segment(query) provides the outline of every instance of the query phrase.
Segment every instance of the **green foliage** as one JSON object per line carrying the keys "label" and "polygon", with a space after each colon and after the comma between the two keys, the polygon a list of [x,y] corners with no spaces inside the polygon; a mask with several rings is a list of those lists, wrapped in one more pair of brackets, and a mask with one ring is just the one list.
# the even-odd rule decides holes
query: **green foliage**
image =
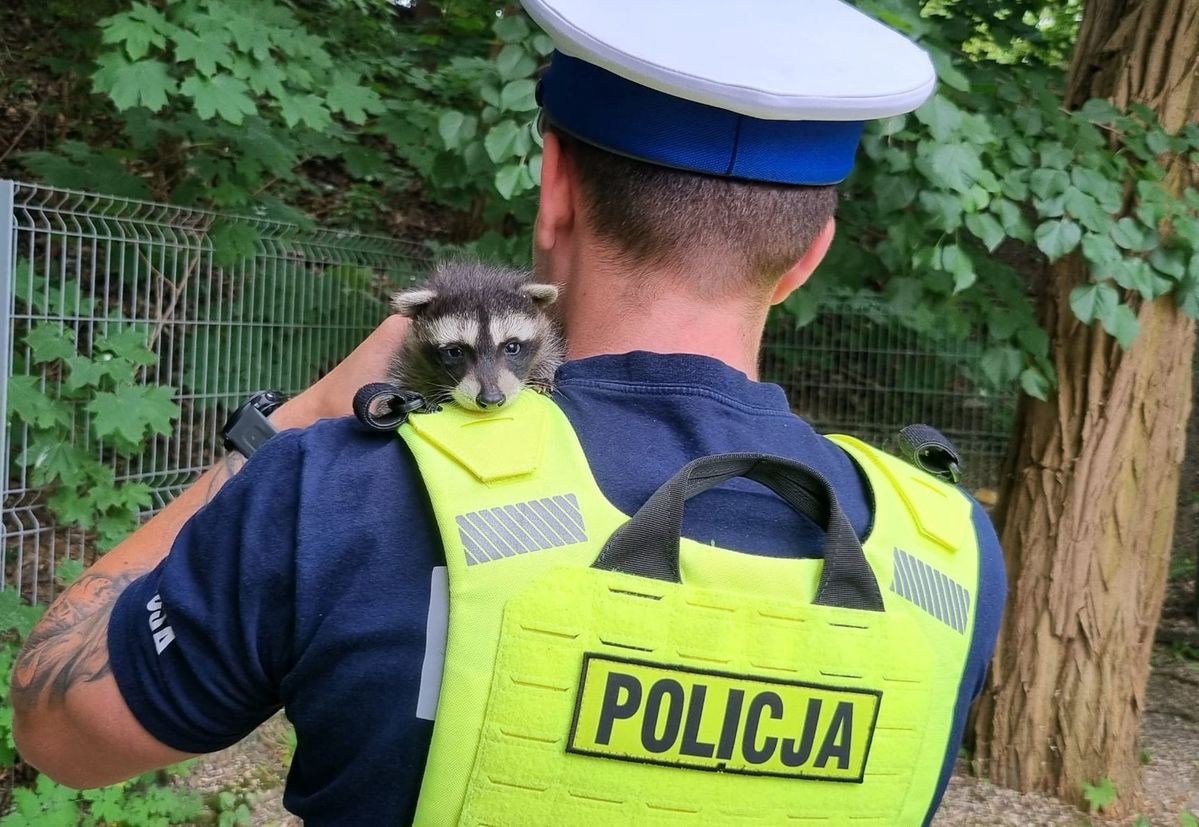
{"label": "green foliage", "polygon": [[[398,217],[420,220],[423,211],[444,212],[447,239],[456,243],[488,236],[491,250],[527,258],[527,245],[518,240],[533,215],[529,195],[539,165],[533,121],[533,75],[550,43],[520,16],[500,16],[501,4],[479,0],[454,0],[434,15],[388,0],[341,0],[296,5],[282,0],[175,0],[165,3],[111,0],[64,10],[27,0],[25,12],[60,42],[43,50],[59,55],[52,62],[55,83],[76,93],[47,102],[51,112],[61,109],[75,127],[68,141],[19,155],[26,170],[54,185],[203,206],[252,208],[260,215],[304,222],[304,213],[286,205],[300,203],[326,223],[388,232]],[[472,148],[467,163],[449,145]],[[459,124],[441,118],[454,110],[463,114]],[[482,140],[497,127],[485,150]]]}
{"label": "green foliage", "polygon": [[[106,788],[78,791],[60,785],[43,775],[37,775],[31,786],[16,787],[12,791],[12,809],[0,816],[0,827],[43,827],[57,825],[68,827],[119,824],[131,827],[160,827],[194,820],[202,813],[202,803],[196,794],[178,791],[164,782],[169,778],[186,772],[186,765],[180,765],[162,772],[149,774]],[[44,609],[25,605],[14,589],[0,590],[0,679],[5,687],[10,685],[14,663],[22,642],[32,629]],[[12,709],[6,697],[0,697],[0,766],[7,767],[11,778],[12,768],[19,760],[12,734]]]}
{"label": "green foliage", "polygon": [[1185,810],[1179,814],[1178,819],[1180,827],[1199,827],[1199,817],[1189,810]]}
{"label": "green foliage", "polygon": [[217,827],[249,827],[253,822],[252,810],[257,798],[252,794],[224,790],[217,794],[214,809],[217,814]]}
{"label": "green foliage", "polygon": [[1059,90],[1070,30],[1061,20],[1077,11],[1077,5],[1061,4],[1050,21],[1031,3],[1001,21],[970,0],[926,4],[922,15],[913,5],[887,0],[860,0],[856,5],[917,37],[933,57],[943,81],[937,94],[912,115],[892,118],[867,126],[857,167],[844,187],[837,240],[826,264],[807,289],[811,297],[782,305],[798,325],[811,320],[807,311],[821,291],[850,289],[882,296],[907,326],[921,332],[986,330],[989,342],[973,378],[987,386],[1017,381],[1028,394],[1045,399],[1056,379],[1046,336],[1032,309],[1030,284],[1042,278],[1045,264],[1073,254],[1081,255],[1090,269],[1091,280],[1072,291],[1069,305],[1083,323],[1098,323],[1127,348],[1138,333],[1137,311],[1141,304],[1169,293],[1184,312],[1199,318],[1199,195],[1192,189],[1177,199],[1166,190],[1165,172],[1174,157],[1199,158],[1199,128],[1190,126],[1177,135],[1167,135],[1144,105],[1122,113],[1106,101],[1090,101],[1076,113],[1062,110]]}
{"label": "green foliage", "polygon": [[1105,777],[1095,784],[1082,783],[1083,798],[1087,801],[1091,812],[1101,812],[1117,800],[1118,796],[1117,788],[1109,778]]}
{"label": "green foliage", "polygon": [[[150,489],[142,482],[117,482],[116,470],[122,462],[139,455],[150,438],[169,434],[180,409],[172,402],[173,388],[142,382],[144,368],[154,365],[158,359],[147,346],[148,330],[143,326],[112,322],[87,331],[91,346],[81,346],[76,328],[59,322],[43,321],[34,323],[19,339],[29,353],[27,363],[9,379],[8,396],[10,425],[25,425],[29,430],[17,462],[27,469],[31,484],[52,490],[48,503],[58,520],[94,533],[99,547],[110,548],[135,526],[137,514],[151,504]],[[77,285],[68,282],[67,289],[51,292],[43,277],[17,280],[17,299],[31,310],[52,317],[65,317],[80,304]],[[104,445],[104,459],[98,459],[93,445]],[[18,272],[28,271],[28,263],[18,262]]]}

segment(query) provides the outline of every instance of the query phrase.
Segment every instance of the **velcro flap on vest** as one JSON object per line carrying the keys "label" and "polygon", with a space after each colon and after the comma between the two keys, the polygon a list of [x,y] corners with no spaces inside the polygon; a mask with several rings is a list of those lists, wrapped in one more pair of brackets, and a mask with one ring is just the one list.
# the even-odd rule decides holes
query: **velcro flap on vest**
{"label": "velcro flap on vest", "polygon": [[958,489],[944,482],[900,459],[888,455],[854,438],[838,435],[833,437],[836,441],[849,444],[870,460],[893,483],[895,491],[911,518],[917,531],[924,537],[948,551],[955,551],[963,547],[973,529],[967,500]]}
{"label": "velcro flap on vest", "polygon": [[407,422],[417,433],[467,470],[481,482],[488,483],[532,473],[541,465],[548,424],[546,402],[532,390],[523,392],[510,406],[491,412],[473,412],[451,404],[434,414],[415,414]]}
{"label": "velcro flap on vest", "polygon": [[856,824],[882,826],[920,821],[944,754],[946,720],[938,720],[953,704],[957,675],[944,675],[922,630],[903,614],[863,612],[660,582],[586,568],[560,567],[544,573],[507,603],[481,738],[460,823],[489,825],[647,823],[709,824],[746,823],[768,825],[852,812]]}

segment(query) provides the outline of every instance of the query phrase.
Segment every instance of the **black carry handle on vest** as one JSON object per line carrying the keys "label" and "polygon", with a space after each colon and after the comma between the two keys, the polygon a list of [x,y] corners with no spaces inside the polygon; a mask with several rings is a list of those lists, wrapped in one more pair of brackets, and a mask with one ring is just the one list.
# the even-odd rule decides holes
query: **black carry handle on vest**
{"label": "black carry handle on vest", "polygon": [[692,461],[661,486],[632,517],[611,535],[592,567],[677,583],[681,582],[679,558],[684,505],[688,499],[732,478],[745,477],[768,487],[797,511],[825,529],[824,564],[814,604],[873,611],[885,610],[878,583],[864,555],[863,549],[826,478],[801,462],[752,452],[712,455]]}

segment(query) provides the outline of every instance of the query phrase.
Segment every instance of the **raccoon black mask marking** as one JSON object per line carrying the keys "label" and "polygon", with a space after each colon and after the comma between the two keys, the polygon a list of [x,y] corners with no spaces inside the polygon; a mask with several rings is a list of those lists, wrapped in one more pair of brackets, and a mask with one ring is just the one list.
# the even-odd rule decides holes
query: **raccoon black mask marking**
{"label": "raccoon black mask marking", "polygon": [[514,399],[526,386],[545,391],[550,389],[554,373],[564,357],[563,341],[545,309],[558,297],[556,286],[535,282],[531,273],[474,262],[455,262],[439,265],[424,285],[393,295],[393,309],[413,321],[402,347],[392,360],[388,378],[397,386],[423,395],[431,408],[451,401],[472,410],[499,408]]}

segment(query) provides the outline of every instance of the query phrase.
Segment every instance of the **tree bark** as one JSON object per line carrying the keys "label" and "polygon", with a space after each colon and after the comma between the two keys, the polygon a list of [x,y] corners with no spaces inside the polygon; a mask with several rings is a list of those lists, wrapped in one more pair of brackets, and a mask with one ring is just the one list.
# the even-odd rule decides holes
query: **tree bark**
{"label": "tree bark", "polygon": [[[1009,570],[1010,594],[997,652],[976,718],[976,769],[997,783],[1027,791],[1047,792],[1082,805],[1082,785],[1110,778],[1120,797],[1106,812],[1128,813],[1139,804],[1141,792],[1137,743],[1154,633],[1164,597],[1191,391],[1195,327],[1168,296],[1149,303],[1135,300],[1141,332],[1127,352],[1100,328],[1082,325],[1069,309],[1070,290],[1089,279],[1085,263],[1076,253],[1050,266],[1039,304],[1059,378],[1059,389],[1047,403],[1023,398],[997,520]],[[1151,107],[1171,133],[1199,117],[1199,0],[1089,0],[1070,72],[1066,105],[1073,107],[1092,97],[1107,97],[1122,109],[1137,100]],[[1177,193],[1193,176],[1193,171],[1176,162],[1168,180]]]}

